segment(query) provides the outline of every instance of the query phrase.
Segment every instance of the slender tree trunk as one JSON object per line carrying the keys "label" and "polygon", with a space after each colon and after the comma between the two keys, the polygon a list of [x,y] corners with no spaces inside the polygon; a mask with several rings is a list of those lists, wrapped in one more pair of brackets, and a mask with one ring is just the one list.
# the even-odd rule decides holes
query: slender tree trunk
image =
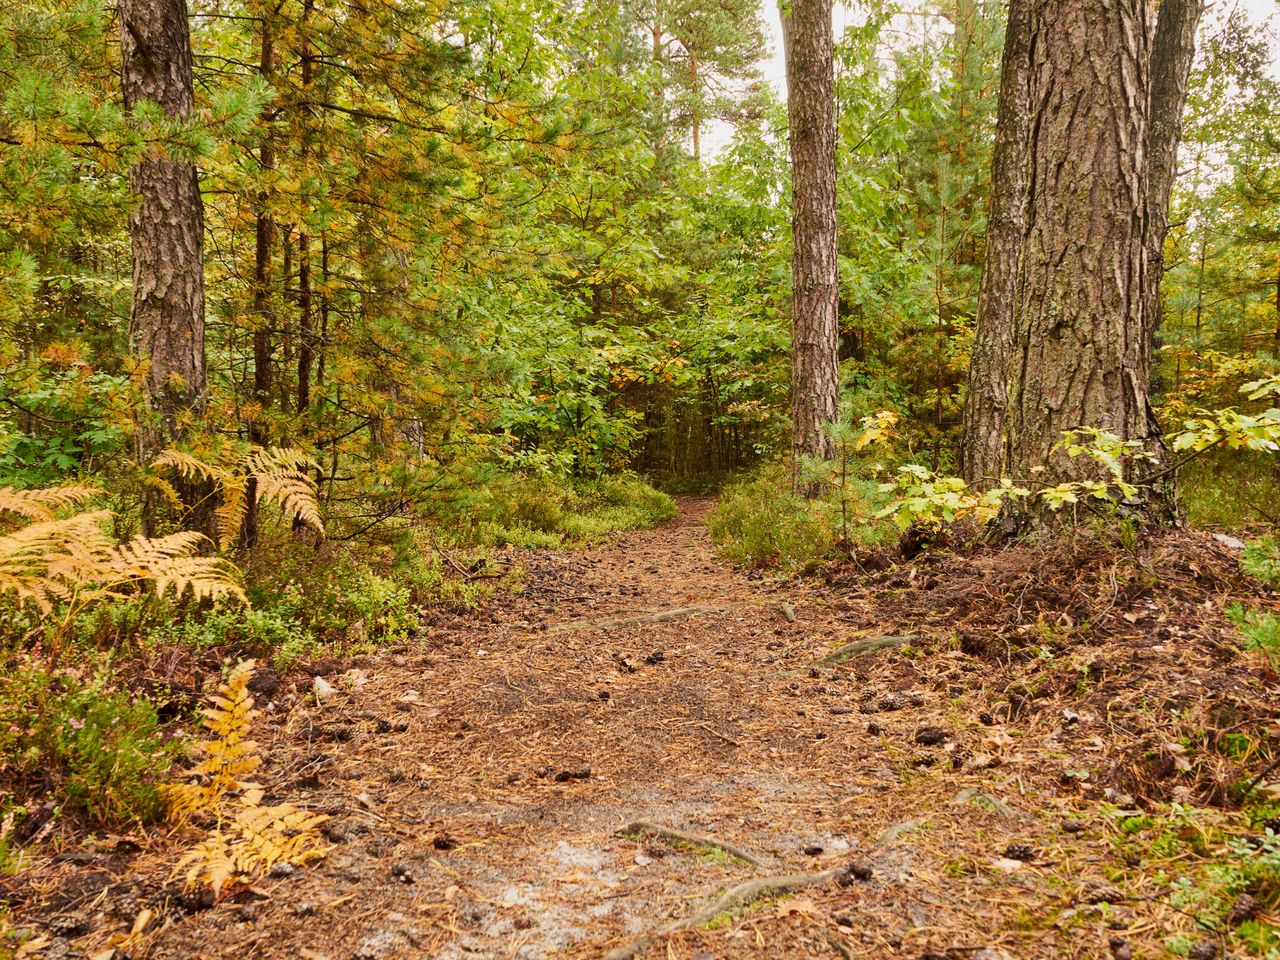
{"label": "slender tree trunk", "polygon": [[1276,288],[1276,292],[1274,300],[1276,319],[1276,324],[1273,336],[1273,357],[1280,357],[1280,273],[1278,273],[1275,282]]}
{"label": "slender tree trunk", "polygon": [[[266,445],[265,414],[272,404],[273,354],[272,342],[271,279],[272,269],[271,256],[274,233],[274,224],[268,209],[268,194],[264,189],[257,198],[252,305],[254,327],[252,340],[254,365],[253,396],[257,409],[249,429],[251,443]],[[249,550],[256,546],[259,532],[257,482],[256,477],[250,477],[247,483],[245,514],[240,534],[240,550]],[[262,16],[259,74],[268,83],[274,71],[274,49],[271,14],[265,9]],[[275,170],[274,142],[268,130],[259,148],[259,165],[264,172]]]}
{"label": "slender tree trunk", "polygon": [[[206,398],[203,250],[203,208],[195,164],[170,158],[161,147],[153,147],[129,172],[129,185],[137,200],[129,215],[133,276],[130,339],[132,353],[145,365],[143,407],[138,416],[136,450],[140,463],[149,462],[157,452],[183,437],[191,419],[203,413]],[[142,102],[155,102],[169,117],[189,116],[194,104],[191,42],[185,0],[119,0],[123,101],[130,112]],[[202,485],[187,485],[179,489],[187,508],[185,522],[204,532],[212,532],[213,515],[210,491]],[[143,526],[150,532],[157,526],[154,505],[149,505]]]}
{"label": "slender tree trunk", "polygon": [[[1160,0],[1151,56],[1148,147],[1147,258],[1147,282],[1143,312],[1149,331],[1143,342],[1146,353],[1141,362],[1150,376],[1159,328],[1163,318],[1161,287],[1164,271],[1164,248],[1168,232],[1170,199],[1177,173],[1177,155],[1181,139],[1182,121],[1194,59],[1196,33],[1204,8],[1203,0]],[[1153,492],[1169,517],[1176,517],[1176,472],[1171,470]],[[1160,437],[1160,428],[1154,411],[1148,402],[1147,413],[1155,451],[1162,462],[1168,460],[1168,451]]]}
{"label": "slender tree trunk", "polygon": [[1152,327],[1152,345],[1161,320],[1160,286],[1164,270],[1164,247],[1168,231],[1170,197],[1176,177],[1176,160],[1181,139],[1182,121],[1194,58],[1196,32],[1204,9],[1203,0],[1161,0],[1151,55],[1151,79],[1149,139],[1148,256],[1149,260],[1146,315]]}
{"label": "slender tree trunk", "polygon": [[802,483],[800,465],[802,457],[832,458],[834,448],[824,426],[837,418],[839,390],[838,348],[839,344],[833,41],[831,0],[793,0],[789,14],[783,14],[787,75],[792,178],[793,286],[791,407],[793,426],[793,487],[797,493],[812,498],[820,492],[817,485]]}
{"label": "slender tree trunk", "polygon": [[701,109],[698,66],[698,60],[695,52],[690,51],[689,56],[691,90],[693,108],[691,130],[693,155],[696,161],[701,158]]}
{"label": "slender tree trunk", "polygon": [[1028,181],[1028,150],[1031,126],[1031,51],[1034,0],[1011,0],[1006,29],[990,192],[990,203],[984,264],[964,412],[960,461],[963,478],[978,487],[990,486],[1003,472],[1003,436],[1013,342],[1014,309],[1026,216]]}
{"label": "slender tree trunk", "polygon": [[[1014,304],[1013,365],[1004,433],[1008,472],[1038,487],[1063,480],[1102,479],[1107,475],[1088,457],[1070,457],[1058,447],[1066,430],[1097,427],[1127,440],[1138,440],[1154,455],[1159,444],[1158,428],[1149,415],[1150,325],[1147,317],[1149,188],[1147,158],[1150,55],[1153,23],[1148,0],[1038,0],[1029,50],[1031,87],[1030,174],[1023,247]],[[1129,465],[1135,475],[1149,468]]]}
{"label": "slender tree trunk", "polygon": [[[314,358],[314,341],[312,305],[310,240],[304,208],[300,222],[298,247],[299,267],[299,334],[297,376],[297,411],[302,420],[302,430],[306,433],[311,403],[311,381]],[[301,81],[304,99],[307,95],[313,78],[314,56],[310,39],[305,33],[313,8],[313,0],[305,0],[301,20],[303,32],[301,39]],[[304,107],[301,116],[303,127],[301,135],[300,159],[303,170],[307,168],[310,152],[310,123],[312,118],[309,107]]]}

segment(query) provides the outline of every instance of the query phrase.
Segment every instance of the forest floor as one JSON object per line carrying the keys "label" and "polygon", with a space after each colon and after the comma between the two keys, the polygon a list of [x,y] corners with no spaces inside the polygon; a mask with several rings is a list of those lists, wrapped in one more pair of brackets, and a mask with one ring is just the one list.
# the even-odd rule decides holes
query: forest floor
{"label": "forest floor", "polygon": [[[1123,847],[1117,819],[1156,802],[1225,803],[1230,783],[1251,771],[1194,740],[1220,730],[1267,731],[1280,713],[1269,676],[1236,648],[1223,604],[1248,593],[1231,550],[1202,533],[1175,532],[1140,556],[1087,543],[936,554],[871,574],[850,566],[824,576],[780,582],[718,561],[702,523],[710,502],[689,499],[675,521],[585,550],[513,551],[505,558],[523,568],[520,590],[495,596],[480,612],[434,617],[418,642],[352,663],[313,665],[338,691],[314,703],[307,676],[285,677],[255,730],[268,762],[258,776],[273,798],[330,814],[327,857],[207,908],[184,913],[170,896],[177,841],[163,836],[116,838],[38,861],[26,874],[14,919],[40,925],[48,956],[97,956],[149,906],[159,914],[147,957],[345,960],[641,956],[675,958],[1033,958],[1163,956],[1162,939],[1186,920],[1161,898],[1153,865]],[[734,885],[777,875],[733,905],[727,901],[684,930],[660,932]],[[703,841],[661,835],[662,827],[703,836]]]}

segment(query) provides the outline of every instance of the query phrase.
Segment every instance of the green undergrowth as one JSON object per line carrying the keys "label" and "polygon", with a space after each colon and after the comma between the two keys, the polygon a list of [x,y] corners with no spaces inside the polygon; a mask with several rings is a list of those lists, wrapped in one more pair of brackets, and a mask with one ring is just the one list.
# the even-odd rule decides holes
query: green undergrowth
{"label": "green undergrowth", "polygon": [[620,474],[592,480],[547,476],[510,476],[494,481],[487,487],[476,509],[474,524],[466,534],[477,544],[488,546],[510,545],[533,548],[595,543],[616,532],[650,527],[676,516],[675,500],[633,474]]}
{"label": "green undergrowth", "polygon": [[1280,502],[1280,476],[1277,472],[1274,455],[1235,450],[1213,452],[1189,463],[1179,471],[1178,493],[1189,522],[1194,526],[1233,529],[1256,527],[1260,522],[1275,523],[1278,519],[1275,505]]}
{"label": "green undergrowth", "polygon": [[897,535],[891,524],[866,520],[888,501],[873,480],[853,478],[829,485],[827,492],[817,500],[806,500],[791,493],[790,471],[784,466],[775,465],[724,488],[708,522],[708,531],[724,557],[737,564],[770,568],[793,573],[854,550],[890,542]]}
{"label": "green undergrowth", "polygon": [[[1247,608],[1238,602],[1227,607],[1226,614],[1239,628],[1241,647],[1256,657],[1272,672],[1280,668],[1280,617],[1268,610]],[[1240,561],[1243,571],[1272,590],[1280,589],[1280,541],[1274,535],[1261,537],[1247,544],[1241,555]]]}
{"label": "green undergrowth", "polygon": [[[109,823],[152,819],[162,811],[154,780],[169,767],[173,747],[164,739],[154,705],[121,689],[112,674],[102,669],[89,674],[80,669],[50,669],[48,664],[24,655],[11,658],[0,681],[0,751],[8,800],[2,814],[11,829],[27,815],[34,804],[49,801],[83,811],[96,822]],[[13,858],[6,835],[0,870]],[[22,790],[24,797],[15,797],[14,788]]]}
{"label": "green undergrowth", "polygon": [[1136,881],[1155,888],[1150,899],[1170,909],[1164,920],[1164,946],[1171,956],[1191,956],[1196,945],[1206,939],[1223,943],[1229,956],[1280,960],[1280,931],[1267,919],[1280,905],[1280,838],[1275,829],[1280,803],[1262,800],[1236,814],[1175,804],[1154,812],[1138,814],[1112,809],[1108,825],[1110,847],[1121,866],[1112,869],[1110,879],[1121,885]]}

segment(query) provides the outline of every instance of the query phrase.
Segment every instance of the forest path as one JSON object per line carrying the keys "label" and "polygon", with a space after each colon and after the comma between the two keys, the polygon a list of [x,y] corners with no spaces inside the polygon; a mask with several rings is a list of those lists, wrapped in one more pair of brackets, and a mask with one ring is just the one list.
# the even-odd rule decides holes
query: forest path
{"label": "forest path", "polygon": [[[693,958],[863,956],[917,956],[941,929],[961,923],[975,934],[959,943],[969,949],[991,942],[995,924],[961,901],[958,916],[935,916],[938,873],[915,845],[921,828],[965,822],[985,849],[1012,831],[1013,811],[959,801],[942,745],[918,746],[920,728],[952,724],[947,696],[922,689],[914,661],[876,651],[839,664],[820,664],[823,655],[860,636],[857,604],[821,583],[757,579],[718,560],[702,524],[710,501],[685,499],[677,520],[588,549],[517,553],[525,574],[519,593],[497,597],[483,611],[436,622],[421,645],[367,660],[355,676],[360,685],[276,716],[261,735],[271,796],[330,813],[331,853],[316,865],[261,884],[265,898],[194,913],[160,933],[151,956],[338,960],[593,957],[695,910],[707,897],[752,877],[824,870],[857,862],[871,880],[828,882],[659,942],[642,955]],[[625,824],[643,819],[715,837],[751,852],[758,866],[702,848],[616,835]],[[898,661],[891,674],[867,678],[889,660]]]}

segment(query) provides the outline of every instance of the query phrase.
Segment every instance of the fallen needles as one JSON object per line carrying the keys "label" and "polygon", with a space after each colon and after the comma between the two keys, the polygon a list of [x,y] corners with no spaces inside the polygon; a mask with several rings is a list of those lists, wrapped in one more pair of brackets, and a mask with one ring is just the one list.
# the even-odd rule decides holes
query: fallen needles
{"label": "fallen needles", "polygon": [[839,867],[815,873],[764,877],[743,882],[727,889],[694,913],[658,928],[604,954],[601,960],[630,960],[656,940],[676,932],[698,926],[734,908],[749,904],[764,896],[790,892],[834,879],[846,873],[847,867]]}
{"label": "fallen needles", "polygon": [[748,851],[731,843],[713,837],[700,835],[646,820],[637,820],[618,830],[616,835],[622,837],[650,836],[704,848],[718,849],[739,860],[760,867],[765,866],[760,859]]}

